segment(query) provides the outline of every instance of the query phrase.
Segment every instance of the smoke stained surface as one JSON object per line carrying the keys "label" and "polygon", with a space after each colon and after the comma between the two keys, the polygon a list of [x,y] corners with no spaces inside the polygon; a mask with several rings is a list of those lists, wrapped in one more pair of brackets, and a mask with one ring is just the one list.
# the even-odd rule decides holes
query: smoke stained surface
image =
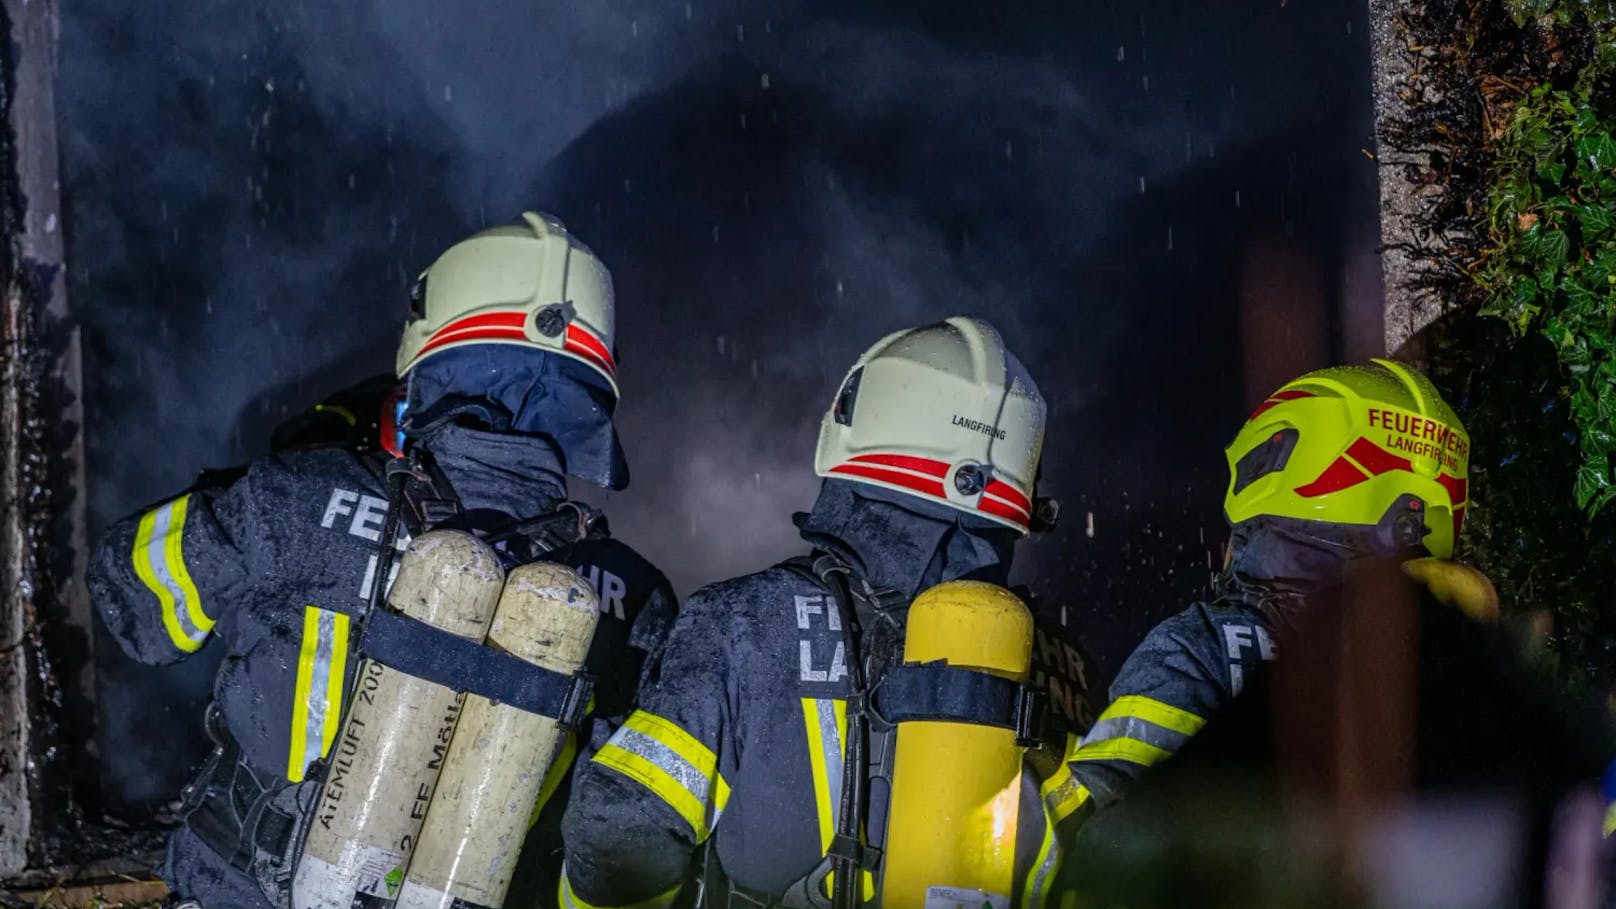
{"label": "smoke stained surface", "polygon": [[[617,415],[635,476],[630,490],[603,499],[618,535],[643,551],[685,592],[796,552],[789,513],[811,503],[817,421],[852,358],[885,332],[962,312],[989,317],[1028,366],[1051,404],[1043,490],[1065,500],[1063,528],[1021,549],[1018,573],[1094,655],[1105,678],[1149,626],[1201,593],[1221,546],[1222,446],[1264,388],[1247,388],[1247,361],[1266,358],[1240,327],[1265,302],[1251,287],[1309,288],[1318,298],[1274,303],[1301,332],[1325,359],[1353,353],[1373,288],[1376,203],[1365,16],[1361,3],[1099,4],[640,2],[446,4],[404,0],[348,3],[83,0],[63,6],[61,94],[72,300],[86,327],[92,524],[96,527],[188,485],[200,467],[240,463],[263,452],[273,424],[333,390],[390,367],[408,280],[453,240],[534,207],[557,213],[606,260],[616,277],[624,400]],[[100,706],[107,803],[124,808],[172,798],[201,749],[200,712],[212,671],[205,656],[161,671],[132,666],[102,640]],[[1312,278],[1267,282],[1250,269],[1280,260]]]}

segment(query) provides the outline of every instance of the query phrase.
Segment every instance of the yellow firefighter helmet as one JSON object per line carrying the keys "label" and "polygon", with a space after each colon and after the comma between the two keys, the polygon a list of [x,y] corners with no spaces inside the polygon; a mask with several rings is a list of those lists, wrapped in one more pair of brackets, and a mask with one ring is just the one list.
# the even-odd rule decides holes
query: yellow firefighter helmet
{"label": "yellow firefighter helmet", "polygon": [[1378,358],[1368,364],[1336,367],[1311,372],[1283,386],[1259,406],[1226,450],[1230,477],[1224,512],[1232,525],[1263,515],[1347,525],[1387,526],[1391,520],[1419,516],[1422,520],[1404,522],[1422,532],[1420,543],[1433,557],[1450,558],[1468,505],[1469,438],[1460,420],[1429,379],[1409,366]]}

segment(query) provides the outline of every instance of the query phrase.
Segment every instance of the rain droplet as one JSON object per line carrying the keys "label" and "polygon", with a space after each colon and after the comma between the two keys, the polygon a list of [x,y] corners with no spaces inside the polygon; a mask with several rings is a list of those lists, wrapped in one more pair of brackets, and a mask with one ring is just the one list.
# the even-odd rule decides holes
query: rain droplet
{"label": "rain droplet", "polygon": [[1013,146],[1011,140],[1006,140],[1004,146],[1004,152],[1006,161],[1013,160]]}
{"label": "rain droplet", "polygon": [[637,37],[639,33],[638,27],[637,20],[631,20],[631,37]]}
{"label": "rain droplet", "polygon": [[1085,534],[1088,539],[1093,539],[1095,535],[1095,525],[1093,512],[1089,510],[1086,514]]}
{"label": "rain droplet", "polygon": [[445,84],[444,89],[444,99],[446,103],[452,103],[452,88],[449,84]]}
{"label": "rain droplet", "polygon": [[1125,59],[1125,46],[1119,45],[1116,54],[1116,60],[1122,63]]}
{"label": "rain droplet", "polygon": [[1141,175],[1138,181],[1139,193],[1143,195],[1146,191],[1146,180],[1145,176]]}
{"label": "rain droplet", "polygon": [[1172,227],[1169,226],[1167,236],[1167,247],[1168,251],[1172,251],[1174,248],[1174,232]]}
{"label": "rain droplet", "polygon": [[760,77],[761,88],[767,91],[770,87],[770,78],[769,73],[763,72]]}

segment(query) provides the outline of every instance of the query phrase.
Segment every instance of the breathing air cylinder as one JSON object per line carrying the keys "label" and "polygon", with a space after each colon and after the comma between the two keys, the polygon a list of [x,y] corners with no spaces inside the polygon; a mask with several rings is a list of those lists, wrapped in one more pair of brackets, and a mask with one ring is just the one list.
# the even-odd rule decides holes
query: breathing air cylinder
{"label": "breathing air cylinder", "polygon": [[[503,904],[539,791],[566,735],[556,720],[471,694],[461,716],[397,903],[399,909],[499,909]],[[518,567],[509,574],[486,644],[556,673],[571,675],[583,665],[597,624],[598,606],[594,591],[572,568],[556,564],[536,563]]]}
{"label": "breathing air cylinder", "polygon": [[[886,909],[1008,908],[1013,888],[1023,753],[1012,730],[985,725],[915,720],[897,724],[889,817],[881,879],[881,905]],[[928,589],[915,600],[909,611],[904,649],[905,663],[946,663],[1025,682],[1031,659],[1034,626],[1029,610],[1016,596],[1000,586],[975,581],[950,581]]]}
{"label": "breathing air cylinder", "polygon": [[[293,909],[365,909],[390,905],[398,893],[462,709],[463,695],[367,659],[360,666],[345,725],[329,757],[329,766],[293,881]],[[486,636],[505,578],[495,551],[468,533],[442,530],[422,534],[404,554],[386,601],[391,609],[460,637],[480,642]]]}

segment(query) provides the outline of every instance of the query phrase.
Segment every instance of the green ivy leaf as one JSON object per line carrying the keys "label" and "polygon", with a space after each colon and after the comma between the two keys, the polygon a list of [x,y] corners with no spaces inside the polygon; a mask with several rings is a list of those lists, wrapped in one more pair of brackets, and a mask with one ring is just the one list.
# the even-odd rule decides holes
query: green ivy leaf
{"label": "green ivy leaf", "polygon": [[1585,319],[1597,319],[1603,306],[1602,298],[1569,275],[1560,281],[1560,289],[1566,296],[1569,304],[1568,313]]}
{"label": "green ivy leaf", "polygon": [[1605,172],[1616,166],[1616,139],[1607,132],[1582,136],[1575,141],[1575,147],[1579,163],[1579,170],[1585,162],[1595,170]]}
{"label": "green ivy leaf", "polygon": [[1554,229],[1545,230],[1541,223],[1535,224],[1523,233],[1520,238],[1521,249],[1530,260],[1537,266],[1536,270],[1540,273],[1547,270],[1551,276],[1565,260],[1570,247],[1570,240],[1563,231]]}
{"label": "green ivy leaf", "polygon": [[1583,453],[1592,460],[1605,462],[1608,475],[1608,456],[1616,445],[1616,438],[1607,427],[1596,425],[1588,428],[1581,436],[1581,446]]}
{"label": "green ivy leaf", "polygon": [[1557,159],[1545,158],[1539,160],[1536,166],[1536,174],[1539,179],[1552,185],[1558,186],[1563,178],[1566,170],[1564,162]]}
{"label": "green ivy leaf", "polygon": [[1608,502],[1611,489],[1610,479],[1607,471],[1602,471],[1585,463],[1577,472],[1574,490],[1575,499],[1579,507],[1592,514]]}
{"label": "green ivy leaf", "polygon": [[1585,244],[1596,241],[1616,229],[1616,210],[1601,204],[1586,204],[1575,207],[1583,231]]}

